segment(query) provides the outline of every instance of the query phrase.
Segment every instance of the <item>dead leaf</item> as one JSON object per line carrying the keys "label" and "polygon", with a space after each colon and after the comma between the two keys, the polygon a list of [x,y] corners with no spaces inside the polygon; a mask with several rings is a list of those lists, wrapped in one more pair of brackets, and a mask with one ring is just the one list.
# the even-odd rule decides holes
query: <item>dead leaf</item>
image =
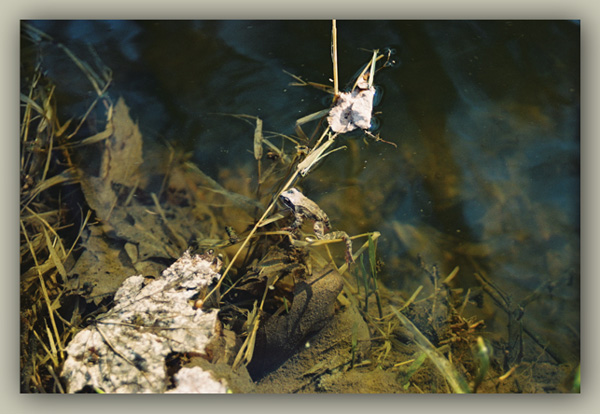
{"label": "dead leaf", "polygon": [[132,121],[129,114],[129,109],[126,105],[123,98],[119,98],[114,110],[112,121],[112,125],[114,129],[112,135],[107,141],[103,157],[109,159],[107,171],[101,171],[100,177],[105,177],[111,182],[131,186],[138,171],[138,167],[143,163],[142,152],[142,137],[137,124]]}
{"label": "dead leaf", "polygon": [[360,89],[358,88],[351,92],[344,92],[340,93],[336,102],[329,114],[327,119],[332,131],[340,133],[349,132],[356,129],[368,130],[371,126],[371,122],[373,103],[375,92],[373,86],[366,89]]}
{"label": "dead leaf", "polygon": [[91,176],[80,170],[80,178],[82,189],[88,203],[100,219],[107,221],[116,204],[117,198],[113,184],[119,184],[124,186],[133,187],[138,180],[139,168],[143,161],[142,154],[142,137],[137,124],[132,121],[129,114],[129,109],[121,97],[117,103],[108,122],[105,132],[110,132],[110,137],[103,141],[104,149],[102,155],[101,166],[99,176]]}

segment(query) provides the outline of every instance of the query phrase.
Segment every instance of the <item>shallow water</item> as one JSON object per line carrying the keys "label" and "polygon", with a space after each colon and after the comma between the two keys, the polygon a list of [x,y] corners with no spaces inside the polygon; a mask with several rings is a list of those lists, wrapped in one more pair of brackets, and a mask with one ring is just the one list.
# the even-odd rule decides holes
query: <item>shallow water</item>
{"label": "shallow water", "polygon": [[[387,286],[411,294],[421,282],[419,259],[428,266],[437,265],[443,275],[461,267],[454,286],[475,289],[480,285],[473,273],[483,274],[524,309],[524,318],[568,362],[579,361],[579,213],[580,153],[579,120],[580,84],[579,25],[570,21],[338,21],[338,51],[341,85],[345,85],[370,58],[372,49],[394,48],[396,64],[379,72],[374,80],[384,94],[376,110],[380,136],[397,147],[356,136],[345,138],[346,150],[333,154],[301,184],[306,194],[327,211],[334,227],[353,234],[376,230],[382,233],[378,247],[383,263],[381,277]],[[218,113],[249,114],[263,118],[265,129],[293,135],[296,119],[327,107],[327,94],[316,89],[288,86],[292,79],[284,70],[311,81],[328,84],[331,76],[330,21],[221,21],[199,22],[68,21],[31,23],[69,47],[83,60],[93,60],[88,44],[114,75],[110,95],[124,97],[141,129],[147,157],[168,157],[163,142],[192,152],[192,161],[214,178],[243,164],[255,172],[252,151],[253,127]],[[48,75],[56,84],[61,117],[84,113],[93,93],[88,81],[64,54],[51,45],[43,53]],[[505,329],[500,313],[484,307],[481,311],[490,331]]]}

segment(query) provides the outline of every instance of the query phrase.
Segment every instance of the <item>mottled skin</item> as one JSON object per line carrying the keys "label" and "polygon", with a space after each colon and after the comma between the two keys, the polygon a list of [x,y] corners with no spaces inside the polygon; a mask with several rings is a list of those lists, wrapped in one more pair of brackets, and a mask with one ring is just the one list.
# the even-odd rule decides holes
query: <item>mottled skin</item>
{"label": "mottled skin", "polygon": [[330,231],[330,226],[329,219],[326,213],[313,201],[304,196],[297,188],[292,188],[280,194],[281,202],[293,212],[295,220],[288,229],[294,231],[300,227],[305,220],[310,220],[314,222],[313,228],[316,238],[320,240],[342,238],[346,244],[346,260],[349,264],[353,262],[352,253],[352,247],[351,240],[345,232],[337,231],[326,235],[325,232]]}
{"label": "mottled skin", "polygon": [[329,219],[325,212],[313,201],[304,196],[300,191],[295,188],[291,188],[281,194],[280,198],[285,205],[292,210],[295,220],[290,227],[291,231],[299,228],[306,219],[314,221],[314,229],[315,235],[318,239],[322,239],[326,231],[330,229]]}

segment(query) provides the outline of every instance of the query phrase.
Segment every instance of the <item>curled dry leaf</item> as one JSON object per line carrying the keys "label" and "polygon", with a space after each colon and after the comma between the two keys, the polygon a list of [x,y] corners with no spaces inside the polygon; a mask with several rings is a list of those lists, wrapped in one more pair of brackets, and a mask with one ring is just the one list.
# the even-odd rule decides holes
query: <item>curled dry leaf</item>
{"label": "curled dry leaf", "polygon": [[344,92],[340,93],[335,104],[330,111],[327,119],[332,131],[339,133],[344,133],[352,131],[356,129],[368,130],[371,126],[371,120],[375,88],[369,86],[365,89],[356,88],[351,92]]}

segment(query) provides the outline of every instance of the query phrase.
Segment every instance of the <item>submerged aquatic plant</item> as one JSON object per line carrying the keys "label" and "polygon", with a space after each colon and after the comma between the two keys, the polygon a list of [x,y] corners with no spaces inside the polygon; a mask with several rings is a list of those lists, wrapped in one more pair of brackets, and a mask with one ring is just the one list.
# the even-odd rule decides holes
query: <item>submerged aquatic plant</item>
{"label": "submerged aquatic plant", "polygon": [[[56,87],[44,74],[44,70],[38,56],[34,65],[23,65],[21,100],[21,180],[20,219],[21,241],[20,257],[21,273],[21,390],[27,392],[34,390],[43,392],[48,382],[52,391],[65,392],[57,375],[64,360],[66,343],[72,336],[80,316],[77,312],[72,313],[69,321],[60,314],[67,278],[67,265],[73,260],[74,252],[91,217],[91,211],[69,212],[64,203],[69,193],[63,189],[79,182],[69,151],[76,143],[71,142],[94,107],[102,98],[112,81],[110,71],[103,71],[101,76],[89,66],[84,64],[63,44],[59,48],[81,69],[96,91],[97,96],[78,125],[73,127],[72,119],[61,121],[58,116],[56,97]],[[53,42],[53,38],[24,22],[23,27],[23,37],[31,44]],[[67,217],[80,216],[79,229],[74,229],[75,224]],[[78,145],[86,145],[92,140],[83,140]]]}
{"label": "submerged aquatic plant", "polygon": [[[329,125],[322,133],[312,148],[308,150],[304,158],[295,167],[287,180],[272,197],[270,203],[244,240],[227,267],[218,283],[208,295],[209,296],[218,291],[222,283],[236,260],[259,228],[265,225],[267,218],[274,208],[282,193],[289,190],[300,177],[306,177],[317,164],[332,153],[344,147],[328,150],[335,142],[339,134],[355,129],[348,126],[340,129],[336,127],[345,116],[338,111],[336,103],[331,110],[322,111],[297,120],[297,127],[311,120],[323,117],[324,113],[329,113]],[[369,105],[363,105],[363,101],[357,106],[356,110],[352,110],[354,103],[350,103],[350,122],[357,121],[356,126],[366,130],[370,127],[370,122],[358,121],[359,117],[370,120],[370,114],[372,110],[372,95]],[[371,62],[359,76],[356,83],[361,87],[365,86],[371,91],[375,72],[376,62],[383,56],[374,51]],[[334,70],[334,81],[335,85],[334,96],[334,102],[342,96],[337,89],[337,36],[335,19],[332,26],[332,43]],[[254,138],[254,155],[258,162],[262,155],[262,144],[267,141],[262,138],[262,121],[257,117],[253,117],[257,120]],[[364,81],[366,68],[369,68],[368,81]],[[237,115],[246,118],[253,118],[248,115]],[[348,112],[346,107],[342,112]],[[310,85],[305,82],[301,85]]]}
{"label": "submerged aquatic plant", "polygon": [[[333,87],[306,82],[293,75],[299,85],[317,87],[333,94],[331,107],[297,120],[297,137],[268,131],[262,118],[253,115],[227,114],[252,126],[252,152],[258,177],[252,190],[210,178],[184,154],[171,150],[159,174],[160,192],[151,192],[132,174],[126,161],[141,150],[141,136],[134,132],[129,143],[118,139],[119,124],[136,130],[123,101],[112,102],[108,94],[110,71],[99,70],[79,60],[63,46],[59,49],[84,72],[97,96],[80,121],[59,120],[55,88],[43,77],[41,68],[32,71],[32,84],[23,89],[21,230],[23,342],[22,346],[23,390],[64,392],[58,374],[65,357],[66,344],[89,319],[89,310],[76,308],[66,317],[65,296],[73,292],[98,306],[116,290],[98,293],[98,287],[89,278],[94,266],[104,273],[109,254],[121,254],[132,267],[127,270],[145,275],[148,255],[166,261],[176,258],[192,244],[199,249],[218,249],[224,253],[225,269],[216,283],[189,300],[195,308],[219,308],[223,331],[236,334],[226,363],[241,370],[260,359],[260,336],[270,319],[270,333],[286,321],[305,322],[299,306],[310,303],[307,292],[300,289],[306,275],[316,274],[337,283],[324,307],[314,306],[314,314],[335,320],[330,312],[351,309],[360,317],[344,327],[348,336],[329,343],[332,348],[345,340],[344,356],[336,361],[319,361],[301,372],[304,383],[293,390],[306,390],[307,384],[327,393],[327,377],[345,374],[392,372],[397,382],[392,391],[421,392],[489,392],[491,384],[501,390],[523,371],[523,341],[530,337],[549,355],[555,353],[521,320],[526,306],[536,295],[516,303],[481,278],[484,293],[493,297],[510,318],[507,344],[482,339],[483,321],[465,317],[474,301],[481,301],[481,293],[472,287],[464,291],[450,287],[460,269],[441,276],[435,266],[416,277],[412,292],[388,291],[380,279],[387,252],[377,245],[381,235],[376,232],[347,236],[354,244],[351,261],[341,262],[333,249],[348,241],[341,237],[319,240],[297,237],[277,224],[285,216],[276,212],[279,196],[308,177],[317,177],[316,166],[345,147],[340,142],[343,134],[354,131],[383,142],[371,134],[372,90],[377,63],[390,54],[374,51],[349,91],[339,91],[336,68]],[[107,153],[102,162],[104,180],[78,175],[71,159],[77,149],[95,145]],[[82,187],[80,223],[66,222],[62,186]],[[88,137],[81,133],[86,116],[102,105],[106,110],[106,127]],[[300,127],[317,119],[321,122],[309,139]],[[93,241],[106,241],[104,231],[110,227],[110,239],[119,247],[100,244],[94,250]],[[134,329],[151,330],[152,323],[135,317]],[[301,349],[310,352],[317,346],[314,340],[300,343]],[[195,214],[199,214],[209,231],[185,232],[200,229]],[[174,358],[173,367],[194,357],[183,354]],[[108,141],[124,144],[125,152],[119,153]],[[72,277],[74,259],[81,270],[77,278]],[[372,352],[367,359],[362,352],[367,344]],[[392,222],[393,231],[403,230],[398,222]],[[44,38],[42,34],[31,30],[31,37]],[[337,47],[333,48],[335,69],[337,63]],[[579,389],[578,372],[572,387]],[[349,148],[358,147],[354,141],[346,141]],[[83,260],[97,254],[97,261]],[[180,217],[184,230],[173,217]],[[491,353],[494,347],[503,353]]]}
{"label": "submerged aquatic plant", "polygon": [[[215,294],[219,300],[221,287],[241,255],[247,252],[248,246],[258,233],[259,229],[280,218],[280,215],[271,216],[280,197],[291,189],[299,179],[306,177],[322,160],[344,147],[333,148],[341,134],[358,128],[368,133],[375,91],[373,85],[377,62],[384,56],[375,51],[369,63],[359,75],[352,92],[339,92],[337,76],[337,34],[335,21],[332,22],[332,54],[334,78],[333,103],[332,108],[303,117],[296,122],[296,129],[301,137],[305,135],[300,126],[312,120],[321,119],[327,115],[328,124],[313,145],[304,149],[302,157],[291,164],[289,175],[277,188],[260,217],[245,236],[214,287],[207,295],[205,300],[209,300]],[[276,280],[266,284],[261,299],[253,304],[254,309],[247,319],[249,323],[246,328],[246,338],[234,362],[234,367],[239,366],[243,361],[247,364],[251,361],[257,334],[269,287],[273,286]],[[381,302],[378,291],[375,261],[375,241],[380,234],[375,232],[367,235],[370,266],[370,277],[363,272],[368,288],[365,294],[365,307],[372,293],[376,296],[379,312],[382,317]],[[332,265],[342,274],[355,259],[361,255],[362,249],[355,253],[350,252],[351,240],[360,236],[350,237],[344,232],[332,232],[327,238],[319,237],[308,244],[312,247],[342,241],[347,245],[346,264],[338,268],[330,255]],[[248,115],[237,115],[240,119],[255,120],[254,145],[254,156],[258,163],[259,179],[260,183],[261,161],[263,153],[263,145],[269,145],[270,141],[264,138],[262,119]],[[329,88],[316,84],[302,81],[299,77],[292,75],[302,86],[311,85],[327,90]],[[306,246],[304,241],[292,240],[294,246]],[[241,279],[238,279],[225,291],[226,295]]]}

